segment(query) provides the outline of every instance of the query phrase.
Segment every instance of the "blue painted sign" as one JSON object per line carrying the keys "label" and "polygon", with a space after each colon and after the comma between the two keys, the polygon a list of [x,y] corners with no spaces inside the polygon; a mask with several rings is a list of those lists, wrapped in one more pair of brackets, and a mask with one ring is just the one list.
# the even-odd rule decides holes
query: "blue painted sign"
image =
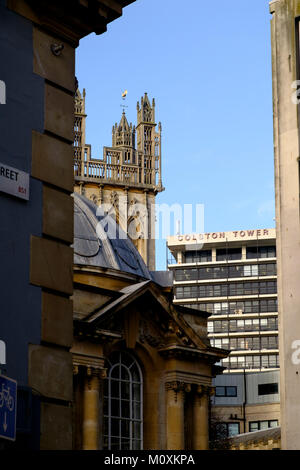
{"label": "blue painted sign", "polygon": [[17,382],[14,380],[4,376],[0,374],[0,438],[2,438],[15,441],[16,435],[16,423],[17,401]]}

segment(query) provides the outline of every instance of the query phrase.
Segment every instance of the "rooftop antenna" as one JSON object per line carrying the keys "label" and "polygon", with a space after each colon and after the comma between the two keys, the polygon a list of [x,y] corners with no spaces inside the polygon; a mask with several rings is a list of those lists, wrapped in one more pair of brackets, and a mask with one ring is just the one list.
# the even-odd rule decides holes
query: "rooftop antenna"
{"label": "rooftop antenna", "polygon": [[180,235],[180,220],[178,219],[176,224],[177,226],[177,231],[176,235]]}

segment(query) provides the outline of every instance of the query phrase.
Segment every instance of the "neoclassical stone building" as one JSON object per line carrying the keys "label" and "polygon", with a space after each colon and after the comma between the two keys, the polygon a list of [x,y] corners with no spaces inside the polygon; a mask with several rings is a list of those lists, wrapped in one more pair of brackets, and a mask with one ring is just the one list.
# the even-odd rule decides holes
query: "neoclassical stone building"
{"label": "neoclassical stone building", "polygon": [[[91,201],[75,193],[74,278],[74,336],[72,352],[74,370],[73,449],[208,449],[208,408],[209,397],[212,392],[212,379],[218,368],[215,364],[228,355],[226,351],[211,347],[207,335],[207,313],[173,305],[170,289],[163,281],[156,282],[157,276],[149,271],[137,250],[113,219],[96,216],[97,206]],[[111,227],[107,236],[107,222]]]}

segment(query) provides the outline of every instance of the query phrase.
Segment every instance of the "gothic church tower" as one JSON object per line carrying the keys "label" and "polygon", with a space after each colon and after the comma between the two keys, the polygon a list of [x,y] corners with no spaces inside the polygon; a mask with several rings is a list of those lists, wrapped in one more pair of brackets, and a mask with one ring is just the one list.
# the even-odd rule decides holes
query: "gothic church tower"
{"label": "gothic church tower", "polygon": [[91,147],[85,143],[85,89],[82,94],[77,90],[75,101],[74,158],[75,191],[92,200],[98,205],[103,207],[104,211],[115,215],[117,221],[134,243],[150,270],[155,270],[155,198],[158,192],[163,191],[161,175],[161,122],[157,126],[155,122],[155,100],[153,99],[151,104],[146,92],[137,105],[137,123],[136,127],[128,123],[124,110],[119,124],[115,123],[112,129],[112,147],[103,147],[103,159],[95,159],[91,157]]}

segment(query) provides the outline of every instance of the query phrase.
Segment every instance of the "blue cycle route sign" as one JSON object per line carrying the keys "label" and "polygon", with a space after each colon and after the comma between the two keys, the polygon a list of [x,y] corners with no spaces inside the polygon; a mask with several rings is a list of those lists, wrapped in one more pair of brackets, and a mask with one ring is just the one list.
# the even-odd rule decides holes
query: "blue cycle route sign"
{"label": "blue cycle route sign", "polygon": [[17,399],[17,382],[10,378],[0,375],[0,438],[2,438],[15,441],[16,436],[16,421]]}

